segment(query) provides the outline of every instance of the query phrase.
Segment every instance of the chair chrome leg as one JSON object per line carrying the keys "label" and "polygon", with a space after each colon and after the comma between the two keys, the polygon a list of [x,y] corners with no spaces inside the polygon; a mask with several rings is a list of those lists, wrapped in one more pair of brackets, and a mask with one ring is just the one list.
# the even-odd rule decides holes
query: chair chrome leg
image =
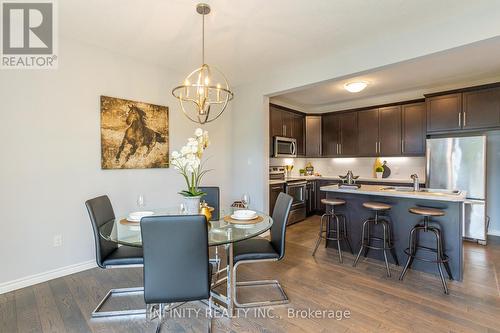
{"label": "chair chrome leg", "polygon": [[100,311],[100,310],[109,298],[115,295],[119,294],[124,295],[128,294],[143,293],[145,288],[141,287],[134,287],[132,288],[127,288],[111,289],[101,301],[94,310],[91,315],[92,318],[98,318],[116,316],[128,316],[135,315],[146,314],[146,308],[140,309],[127,310],[105,311]]}
{"label": "chair chrome leg", "polygon": [[233,248],[233,242],[226,245],[227,269],[227,297],[226,295],[227,303],[227,308],[228,316],[231,317],[234,315],[234,308],[233,304],[235,304],[236,294],[236,282],[234,265]]}
{"label": "chair chrome leg", "polygon": [[[278,261],[275,259],[267,259],[265,260],[246,260],[237,262],[234,266],[233,271],[233,278],[235,282],[234,289],[234,304],[238,307],[245,308],[263,306],[269,306],[280,305],[289,303],[289,299],[278,280],[260,280],[252,281],[236,282],[236,271],[240,264],[261,263],[267,261]],[[238,286],[242,287],[249,286],[267,286],[270,285],[274,285],[279,289],[283,299],[278,300],[264,301],[253,302],[243,303],[238,302],[237,298],[236,287]]]}

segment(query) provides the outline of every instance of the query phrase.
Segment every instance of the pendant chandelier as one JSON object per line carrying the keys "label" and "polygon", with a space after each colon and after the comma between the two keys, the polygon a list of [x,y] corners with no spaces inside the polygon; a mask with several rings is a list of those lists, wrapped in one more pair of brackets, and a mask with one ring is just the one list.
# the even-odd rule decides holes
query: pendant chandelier
{"label": "pendant chandelier", "polygon": [[186,117],[192,121],[197,123],[204,124],[216,120],[224,111],[228,104],[233,98],[234,94],[230,89],[227,80],[222,72],[215,67],[211,67],[205,63],[205,53],[204,49],[205,43],[205,35],[204,31],[205,15],[210,14],[210,8],[208,4],[201,3],[196,6],[196,11],[202,15],[202,66],[189,74],[182,85],[175,87],[172,91],[173,96],[178,99],[182,110]]}

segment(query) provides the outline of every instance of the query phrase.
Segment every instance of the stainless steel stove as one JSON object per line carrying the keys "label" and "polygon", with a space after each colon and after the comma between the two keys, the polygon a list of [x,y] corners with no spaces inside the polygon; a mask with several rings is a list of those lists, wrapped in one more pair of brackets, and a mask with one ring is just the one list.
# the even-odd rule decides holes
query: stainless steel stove
{"label": "stainless steel stove", "polygon": [[306,189],[307,181],[303,179],[297,178],[285,178],[285,167],[281,166],[272,166],[269,170],[269,175],[270,180],[285,180],[285,193],[289,194],[293,199],[290,215],[289,219],[287,224],[292,224],[304,220],[306,217]]}

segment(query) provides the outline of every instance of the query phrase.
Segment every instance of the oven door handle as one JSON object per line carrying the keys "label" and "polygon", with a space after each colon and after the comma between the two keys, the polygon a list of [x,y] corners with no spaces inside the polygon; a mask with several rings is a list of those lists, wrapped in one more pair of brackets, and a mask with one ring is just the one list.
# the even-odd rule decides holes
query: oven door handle
{"label": "oven door handle", "polygon": [[308,185],[306,181],[303,182],[299,182],[289,183],[286,184],[288,188],[289,187],[300,187]]}

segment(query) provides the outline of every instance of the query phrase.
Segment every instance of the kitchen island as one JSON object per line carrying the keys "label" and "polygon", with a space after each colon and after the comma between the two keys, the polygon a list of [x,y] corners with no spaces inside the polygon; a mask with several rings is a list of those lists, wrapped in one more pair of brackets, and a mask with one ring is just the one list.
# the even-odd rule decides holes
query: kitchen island
{"label": "kitchen island", "polygon": [[[321,186],[320,190],[326,192],[328,198],[338,198],[346,201],[346,205],[336,207],[336,212],[346,214],[348,220],[347,229],[353,249],[356,255],[361,243],[362,224],[367,219],[373,217],[373,212],[361,206],[364,202],[373,201],[385,203],[393,207],[385,214],[391,224],[395,251],[401,266],[405,264],[407,257],[404,251],[408,246],[410,230],[424,217],[408,212],[410,207],[426,207],[437,208],[445,211],[446,215],[441,217],[431,218],[437,222],[442,232],[444,250],[449,259],[449,264],[455,280],[462,280],[463,270],[462,224],[465,193],[457,191],[444,191],[428,189],[416,191],[409,187],[397,187],[374,185],[362,185],[359,189],[341,188],[337,185]],[[436,264],[415,260],[411,269],[434,274],[438,274]],[[420,234],[419,244],[430,247],[435,247],[435,241],[432,233]],[[370,250],[366,256],[383,261],[383,251]],[[342,244],[343,251],[348,251],[346,244]],[[436,258],[434,254],[429,253],[428,258]],[[382,232],[375,228],[374,233]]]}

